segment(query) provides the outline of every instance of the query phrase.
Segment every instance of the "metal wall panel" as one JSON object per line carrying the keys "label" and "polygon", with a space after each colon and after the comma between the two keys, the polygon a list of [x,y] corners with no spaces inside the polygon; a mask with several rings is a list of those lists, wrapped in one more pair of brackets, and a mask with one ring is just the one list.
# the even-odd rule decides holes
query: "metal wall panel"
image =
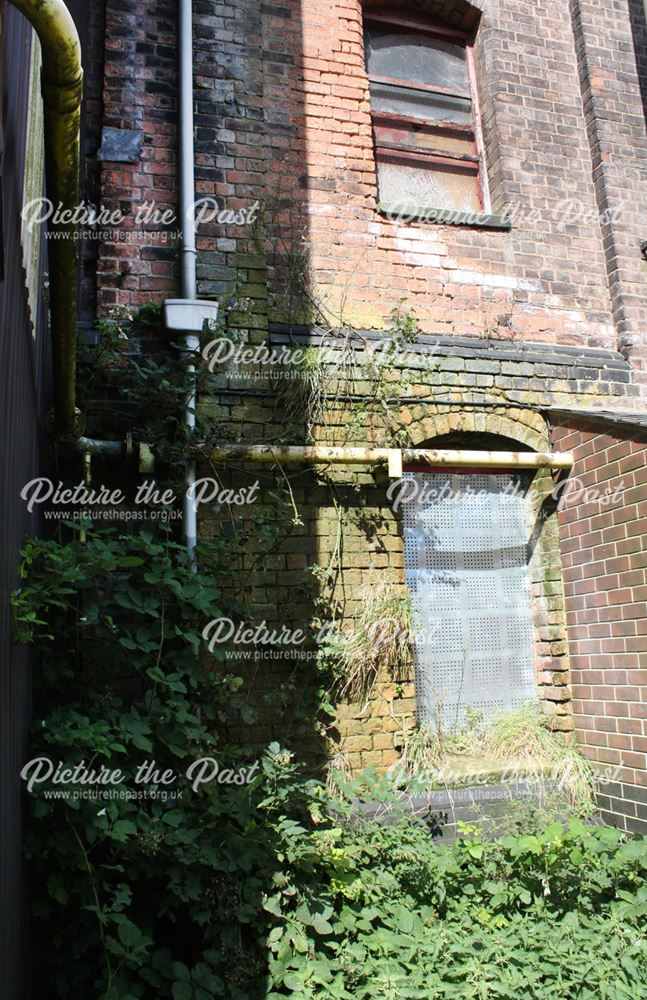
{"label": "metal wall panel", "polygon": [[511,474],[405,473],[410,500],[404,505],[405,575],[412,596],[418,713],[421,720],[451,730],[464,722],[467,707],[479,709],[486,720],[503,709],[510,709],[535,696],[534,641],[531,611],[531,589],[528,562],[529,516],[523,481]]}
{"label": "metal wall panel", "polygon": [[47,379],[49,364],[44,310],[40,309],[31,323],[21,243],[21,221],[31,68],[31,30],[25,19],[13,8],[5,5],[0,52],[2,59],[2,106],[4,145],[2,168],[5,280],[0,282],[0,479],[2,498],[0,526],[0,996],[4,1000],[24,1000],[29,994],[28,924],[29,920],[28,888],[22,854],[23,808],[19,772],[25,758],[30,715],[31,662],[27,650],[13,642],[9,600],[11,591],[18,585],[19,551],[27,534],[38,534],[41,526],[26,510],[19,491],[34,476],[46,473],[42,433],[44,413],[49,394]]}

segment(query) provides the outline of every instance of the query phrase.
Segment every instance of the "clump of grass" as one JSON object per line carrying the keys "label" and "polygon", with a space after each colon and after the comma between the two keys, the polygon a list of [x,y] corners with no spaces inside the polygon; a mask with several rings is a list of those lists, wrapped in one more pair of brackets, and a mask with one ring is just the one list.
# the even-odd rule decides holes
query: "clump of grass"
{"label": "clump of grass", "polygon": [[412,729],[405,729],[402,738],[402,754],[399,767],[405,774],[410,776],[422,772],[436,772],[450,758],[462,756],[476,756],[482,753],[484,731],[481,711],[468,707],[465,712],[465,724],[448,732],[442,728],[439,713],[435,727],[422,723]]}
{"label": "clump of grass", "polygon": [[[450,732],[424,724],[403,732],[401,757],[396,769],[401,780],[423,780],[451,784],[468,784],[491,768],[493,774],[503,770],[507,780],[526,780],[543,787],[547,796],[555,792],[565,798],[576,813],[585,817],[595,812],[594,775],[591,765],[580,753],[575,745],[565,741],[563,737],[551,730],[549,721],[538,702],[529,702],[486,723],[482,722],[480,713],[473,711],[467,715],[465,725]],[[469,757],[482,762],[482,769],[470,762]]]}
{"label": "clump of grass", "polygon": [[325,409],[325,401],[329,380],[325,364],[316,348],[309,347],[304,352],[298,364],[293,367],[292,376],[281,381],[280,388],[288,423],[298,423],[305,422],[308,434],[311,439],[314,426],[324,421]]}
{"label": "clump of grass", "polygon": [[509,768],[521,774],[537,774],[554,783],[577,811],[585,815],[592,813],[595,809],[594,790],[594,772],[588,760],[580,753],[575,745],[567,742],[550,728],[549,721],[538,702],[528,702],[511,712],[500,716],[487,727],[485,738],[485,749],[504,761]]}
{"label": "clump of grass", "polygon": [[408,776],[423,772],[432,772],[441,766],[447,752],[439,732],[424,724],[422,724],[410,729],[405,729],[402,738],[402,750],[398,768]]}
{"label": "clump of grass", "polygon": [[329,742],[328,750],[329,754],[324,770],[326,789],[329,795],[334,798],[339,796],[341,787],[352,780],[352,771],[346,755],[339,746],[330,741]]}
{"label": "clump of grass", "polygon": [[379,675],[385,669],[394,680],[401,680],[406,676],[411,664],[412,611],[410,599],[407,595],[394,594],[385,583],[381,582],[361,592],[362,610],[344,634],[338,659],[337,677],[335,692],[338,698],[344,701],[367,703],[370,699]]}

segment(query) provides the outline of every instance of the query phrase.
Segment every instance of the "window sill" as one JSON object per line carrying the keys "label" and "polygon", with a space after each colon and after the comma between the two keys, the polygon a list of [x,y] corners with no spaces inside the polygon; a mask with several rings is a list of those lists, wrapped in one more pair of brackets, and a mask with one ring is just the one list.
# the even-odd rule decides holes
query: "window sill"
{"label": "window sill", "polygon": [[404,222],[426,222],[475,228],[509,231],[512,227],[509,219],[503,216],[474,212],[469,210],[439,209],[428,208],[414,205],[378,203],[376,211],[380,214],[395,221]]}

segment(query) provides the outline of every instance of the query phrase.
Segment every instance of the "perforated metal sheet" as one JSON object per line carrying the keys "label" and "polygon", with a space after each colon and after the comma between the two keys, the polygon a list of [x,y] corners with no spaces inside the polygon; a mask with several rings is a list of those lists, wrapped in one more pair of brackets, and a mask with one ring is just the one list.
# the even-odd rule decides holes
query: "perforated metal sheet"
{"label": "perforated metal sheet", "polygon": [[463,723],[467,706],[481,710],[486,720],[501,710],[514,707],[535,696],[534,653],[528,544],[530,528],[527,502],[517,476],[510,474],[464,474],[404,472],[405,479],[414,479],[418,488],[406,487],[411,500],[404,505],[405,566],[408,585],[412,596],[418,714],[422,721],[441,722],[446,730]]}

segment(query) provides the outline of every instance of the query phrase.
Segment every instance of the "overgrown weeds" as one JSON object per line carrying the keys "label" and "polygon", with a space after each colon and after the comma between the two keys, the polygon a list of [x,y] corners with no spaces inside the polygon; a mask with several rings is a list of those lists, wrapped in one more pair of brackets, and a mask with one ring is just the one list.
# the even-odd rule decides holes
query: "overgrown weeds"
{"label": "overgrown weeds", "polygon": [[403,780],[424,777],[433,785],[443,784],[454,785],[482,781],[490,774],[510,782],[528,780],[539,786],[544,785],[546,796],[553,790],[563,795],[576,814],[586,816],[595,811],[594,773],[590,764],[574,743],[550,728],[550,721],[538,702],[528,702],[509,712],[502,713],[487,723],[483,722],[480,713],[468,710],[466,726],[447,733],[438,728],[423,724],[403,731],[401,758],[393,772]]}
{"label": "overgrown weeds", "polygon": [[484,744],[486,749],[505,762],[510,769],[520,774],[536,773],[542,774],[567,796],[572,805],[585,814],[594,811],[594,774],[590,763],[579,751],[576,745],[550,729],[550,723],[538,702],[528,702],[512,712],[500,715],[486,731]]}
{"label": "overgrown weeds", "polygon": [[411,602],[408,595],[396,593],[382,580],[360,591],[361,610],[339,637],[339,643],[337,652],[335,694],[339,700],[366,703],[371,699],[378,679],[382,673],[396,681],[403,679],[411,669],[411,635],[413,626]]}

